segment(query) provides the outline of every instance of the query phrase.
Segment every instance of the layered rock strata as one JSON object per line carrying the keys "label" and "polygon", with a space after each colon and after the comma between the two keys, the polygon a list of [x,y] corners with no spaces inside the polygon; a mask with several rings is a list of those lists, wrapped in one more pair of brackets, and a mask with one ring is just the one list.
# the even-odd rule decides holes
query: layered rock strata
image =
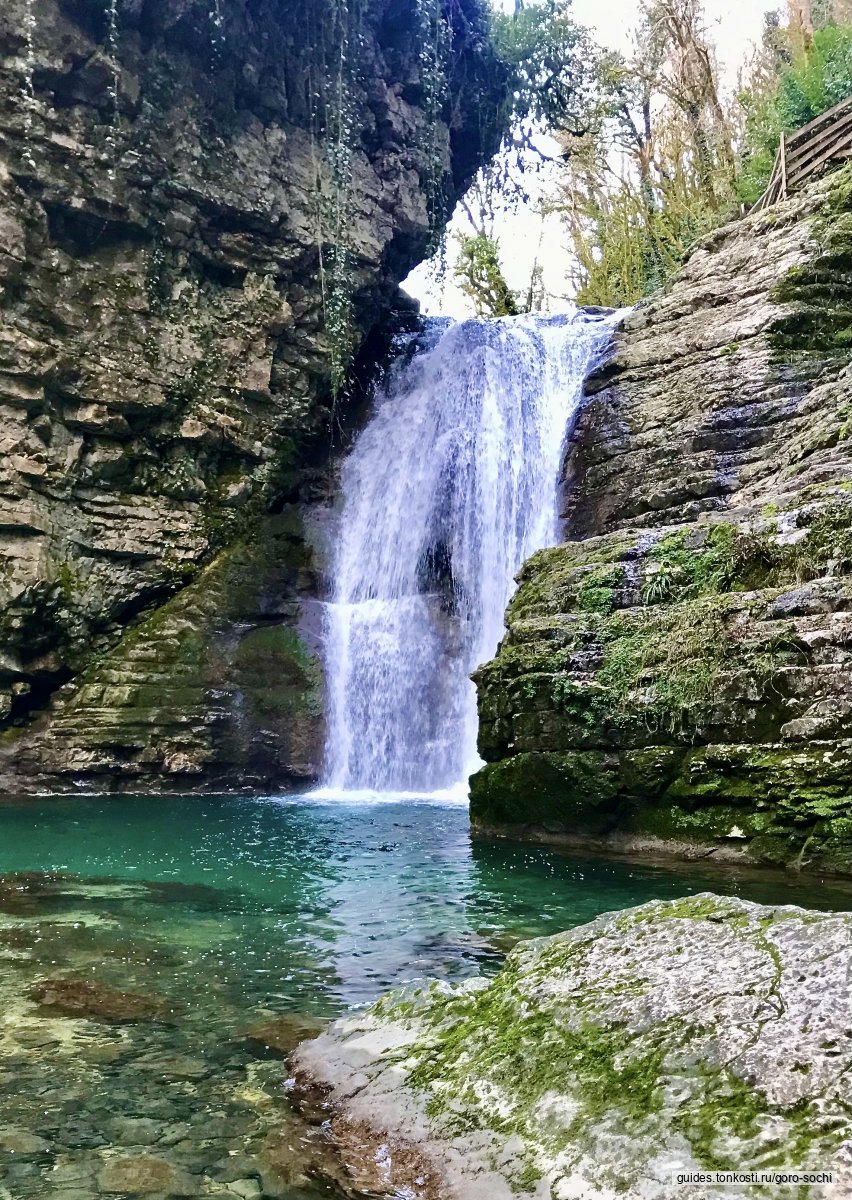
{"label": "layered rock strata", "polygon": [[849,974],[852,919],[789,907],[772,908],[706,894],[604,915],[586,926],[516,947],[497,977],[452,987],[438,984],[390,994],[367,1011],[336,1022],[316,1040],[304,1043],[293,1056],[297,1100],[325,1126],[357,1185],[370,1194],[444,1200],[574,1199],[663,1200],[674,1187],[689,1200],[787,1194],[779,1183],[710,1185],[710,1171],[831,1173],[832,1182],[814,1182],[807,1194],[840,1200],[852,1186],[852,1134],[844,1078],[851,1065]]}
{"label": "layered rock strata", "polygon": [[542,552],[526,563],[508,613],[508,632],[495,659],[479,669],[480,751],[487,764],[472,780],[472,817],[477,828],[642,853],[698,854],[852,871],[852,432],[849,365],[850,176],[844,171],[796,199],[721,230],[696,249],[664,295],[633,310],[615,339],[613,359],[590,383],[589,398],[571,442],[566,466],[566,544]]}
{"label": "layered rock strata", "polygon": [[[119,0],[9,0],[0,11],[0,348],[0,720],[7,726],[0,775],[8,788],[153,787],[292,781],[315,770],[319,725],[310,648],[297,644],[301,597],[310,586],[309,555],[273,516],[315,492],[345,406],[330,386],[348,349],[357,352],[389,319],[399,281],[420,258],[450,204],[497,137],[504,81],[490,51],[478,0],[447,7],[446,71],[438,82],[422,45],[431,11],[411,0],[374,0],[350,9],[331,1]],[[258,699],[238,662],[261,662],[261,640],[271,647],[261,691],[280,666],[287,700]],[[257,770],[244,780],[236,763],[254,755]],[[293,704],[299,719],[273,748]],[[280,562],[267,554],[275,539],[285,545]],[[178,593],[159,623],[149,616]]]}

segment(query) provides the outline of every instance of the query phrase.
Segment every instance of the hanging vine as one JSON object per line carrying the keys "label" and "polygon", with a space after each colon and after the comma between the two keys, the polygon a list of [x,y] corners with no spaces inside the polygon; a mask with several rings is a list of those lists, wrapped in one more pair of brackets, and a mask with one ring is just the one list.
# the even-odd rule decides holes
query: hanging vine
{"label": "hanging vine", "polygon": [[106,37],[106,48],[111,70],[108,92],[110,108],[109,125],[106,137],[106,146],[108,161],[108,174],[111,185],[115,185],[117,174],[118,147],[120,124],[120,65],[118,53],[118,0],[107,0],[106,13],[107,30]]}
{"label": "hanging vine", "polygon": [[[362,0],[318,0],[313,13],[314,28],[307,18],[308,39],[313,48],[310,69],[311,124],[315,176],[317,244],[325,331],[329,349],[332,393],[336,396],[345,382],[355,343],[354,316],[355,267],[352,225],[356,214],[353,187],[355,153],[362,121],[358,64],[366,60]],[[418,58],[423,118],[419,128],[418,149],[430,232],[429,255],[434,254],[441,244],[446,204],[446,128],[443,118],[449,87],[448,61],[453,32],[445,11],[445,0],[413,0],[414,21],[413,32]]]}
{"label": "hanging vine", "polygon": [[416,14],[420,45],[419,61],[425,120],[421,129],[420,148],[425,164],[424,183],[430,232],[429,254],[438,250],[442,241],[443,219],[445,204],[446,141],[443,115],[449,89],[449,78],[447,66],[452,40],[452,28],[444,10],[443,0],[416,0]]}
{"label": "hanging vine", "polygon": [[208,17],[210,25],[211,51],[214,64],[218,64],[221,60],[225,44],[224,22],[221,4],[221,0],[210,0],[210,6],[208,12]]}
{"label": "hanging vine", "polygon": [[351,228],[353,214],[353,157],[358,115],[353,70],[358,41],[361,37],[360,6],[356,0],[335,0],[332,6],[334,26],[333,42],[338,48],[328,95],[330,102],[326,106],[325,185],[321,193],[327,250],[321,249],[320,264],[327,336],[330,344],[332,390],[336,395],[344,383],[353,348],[353,317],[354,277],[352,257]]}
{"label": "hanging vine", "polygon": [[363,42],[360,0],[320,0],[319,10],[313,13],[314,28],[308,23],[308,35],[313,47],[309,65],[310,121],[316,207],[316,237],[325,334],[329,350],[331,391],[335,399],[345,381],[354,346],[354,270],[352,241],[354,148],[360,126],[356,65]]}

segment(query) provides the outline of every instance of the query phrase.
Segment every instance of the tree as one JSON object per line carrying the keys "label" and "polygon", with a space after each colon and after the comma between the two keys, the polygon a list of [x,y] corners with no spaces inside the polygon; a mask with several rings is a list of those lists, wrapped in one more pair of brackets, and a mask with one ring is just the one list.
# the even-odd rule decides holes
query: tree
{"label": "tree", "polygon": [[735,176],[734,127],[720,99],[715,55],[706,34],[700,0],[645,0],[634,34],[634,50],[629,56],[607,55],[598,58],[597,90],[585,137],[562,137],[567,165],[562,192],[562,209],[577,262],[578,300],[604,304],[629,304],[664,285],[695,239],[733,210]]}
{"label": "tree", "polygon": [[715,56],[706,34],[701,0],[652,0],[645,11],[652,38],[657,39],[663,50],[664,65],[657,82],[660,91],[674,103],[687,122],[698,172],[709,203],[715,207],[720,201],[714,183],[717,166],[722,163],[727,169],[732,183],[735,172],[735,161],[731,140],[732,131],[720,101]]}
{"label": "tree", "polygon": [[[742,167],[738,186],[741,199],[750,204],[756,201],[768,183],[782,131],[790,132],[804,125],[852,94],[852,27],[829,21],[816,29],[806,49],[798,42],[799,26],[793,23],[773,31],[771,45],[753,66],[740,97],[745,113],[745,127],[742,142]],[[776,54],[775,46],[786,44],[787,53]]]}
{"label": "tree", "polygon": [[544,127],[555,130],[581,132],[594,80],[595,48],[586,30],[576,24],[570,14],[570,0],[543,0],[528,6],[516,4],[513,14],[495,12],[492,19],[492,39],[497,56],[509,67],[512,77],[514,98],[512,138],[529,144],[534,129]]}
{"label": "tree", "polygon": [[481,317],[495,317],[518,314],[519,308],[517,299],[509,287],[503,274],[499,258],[498,242],[481,231],[473,236],[459,236],[459,251],[454,270],[454,276],[461,290],[472,300],[477,315]]}

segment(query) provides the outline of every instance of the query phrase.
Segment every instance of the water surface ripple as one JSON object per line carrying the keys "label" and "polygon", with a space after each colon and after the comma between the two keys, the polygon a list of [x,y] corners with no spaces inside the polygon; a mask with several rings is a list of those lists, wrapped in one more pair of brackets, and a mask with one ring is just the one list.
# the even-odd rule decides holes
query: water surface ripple
{"label": "water surface ripple", "polygon": [[[601,911],[707,889],[824,908],[852,908],[850,889],[752,872],[713,874],[700,864],[680,869],[593,860],[511,843],[471,843],[465,806],[436,800],[373,803],[307,798],[185,797],[76,799],[0,803],[0,1198],[13,1200],[88,1200],[115,1190],[110,1170],[172,1171],[180,1186],[203,1194],[293,1200],[337,1193],[332,1185],[307,1182],[316,1162],[316,1137],[288,1113],[284,1064],[246,1031],[299,1018],[327,1019],[373,999],[386,988],[425,976],[454,980],[495,971],[514,942],[588,921]],[[40,980],[81,980],[138,994],[163,1005],[163,1018],[117,1025],[48,1011],[31,996]]]}

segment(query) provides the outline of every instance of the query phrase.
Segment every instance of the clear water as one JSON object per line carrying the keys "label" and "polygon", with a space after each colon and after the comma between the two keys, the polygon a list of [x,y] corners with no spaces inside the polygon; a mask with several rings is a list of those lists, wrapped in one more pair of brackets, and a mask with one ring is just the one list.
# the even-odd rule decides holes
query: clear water
{"label": "clear water", "polygon": [[[852,908],[850,888],[735,871],[715,874],[699,865],[679,869],[586,859],[509,843],[471,843],[463,805],[416,802],[354,803],[236,798],[57,799],[0,804],[0,1197],[83,1200],[98,1195],[97,1175],[110,1155],[155,1156],[191,1173],[208,1194],[228,1196],[226,1178],[262,1179],[272,1195],[291,1198],[338,1194],[329,1186],[297,1181],[311,1160],[310,1135],[287,1110],[284,1062],[264,1056],[241,1036],[248,1027],[293,1013],[328,1018],[371,1000],[387,987],[423,976],[457,979],[495,971],[513,942],[585,922],[600,912],[707,889],[822,908]],[[28,997],[35,980],[55,977],[91,980],[166,1000],[170,1020],[119,1026],[46,1014]],[[291,1186],[270,1172],[269,1147],[285,1130],[297,1179]],[[35,1152],[3,1153],[3,1137],[11,1126],[41,1139]],[[51,880],[22,881],[14,872],[58,872]]]}
{"label": "clear water", "polygon": [[586,376],[605,351],[618,316],[592,317],[577,309],[570,314],[432,323],[420,353],[402,359],[342,468],[343,502],[325,621],[324,653],[328,696],[328,738],[325,775],[329,789],[428,792],[461,786],[476,767],[476,696],[469,674],[496,652],[515,575],[529,554],[558,540],[558,482],[565,438],[577,413]]}

